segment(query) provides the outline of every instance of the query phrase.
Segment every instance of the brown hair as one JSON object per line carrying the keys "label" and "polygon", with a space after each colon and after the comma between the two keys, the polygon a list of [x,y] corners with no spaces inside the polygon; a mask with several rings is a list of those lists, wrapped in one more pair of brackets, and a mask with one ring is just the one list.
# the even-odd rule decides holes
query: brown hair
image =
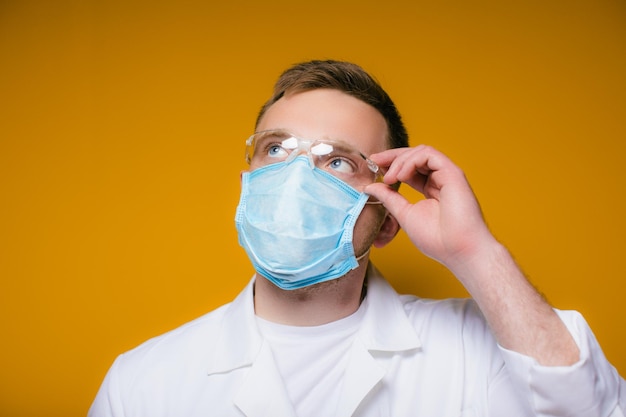
{"label": "brown hair", "polygon": [[386,121],[388,128],[388,142],[389,148],[408,147],[408,135],[400,115],[393,102],[377,81],[359,66],[353,63],[331,60],[314,60],[297,64],[283,72],[275,84],[273,94],[269,100],[262,106],[256,121],[257,126],[268,108],[284,96],[288,94],[326,88],[339,90],[372,106],[380,112]]}

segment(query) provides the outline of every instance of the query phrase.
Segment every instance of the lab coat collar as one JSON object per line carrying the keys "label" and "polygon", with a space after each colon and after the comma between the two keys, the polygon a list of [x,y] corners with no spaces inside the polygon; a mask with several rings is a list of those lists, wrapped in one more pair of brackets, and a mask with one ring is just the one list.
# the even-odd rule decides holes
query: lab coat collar
{"label": "lab coat collar", "polygon": [[367,296],[363,301],[366,311],[358,335],[367,351],[397,352],[421,348],[421,342],[414,328],[407,317],[404,307],[397,293],[382,276],[370,261],[367,278],[368,279]]}
{"label": "lab coat collar", "polygon": [[225,373],[243,367],[249,366],[253,364],[263,345],[263,339],[256,323],[254,308],[254,277],[240,294],[227,307],[222,320],[220,329],[211,353],[208,371],[209,374]]}
{"label": "lab coat collar", "polygon": [[[417,334],[407,317],[399,296],[371,263],[368,269],[368,291],[362,307],[366,309],[362,325],[358,333],[358,338],[363,347],[368,351],[396,352],[421,348],[421,343]],[[209,374],[224,373],[235,369],[253,365],[263,346],[263,340],[255,319],[253,294],[254,290],[254,278],[227,308],[221,324],[221,328],[212,352],[208,370]]]}
{"label": "lab coat collar", "polygon": [[[271,349],[260,334],[254,312],[253,279],[241,294],[226,308],[210,359],[208,374],[225,373],[244,367],[249,368],[233,398],[233,405],[249,417],[296,417],[295,409],[291,403],[282,378],[276,366]],[[350,353],[351,359],[345,371],[344,390],[338,405],[337,416],[352,416],[363,400],[383,378],[387,371],[383,362],[377,359],[378,353],[384,352],[383,357],[388,356],[387,352],[395,352],[420,349],[420,341],[405,312],[400,298],[373,266],[368,269],[368,293],[361,307],[366,309],[362,323]]]}

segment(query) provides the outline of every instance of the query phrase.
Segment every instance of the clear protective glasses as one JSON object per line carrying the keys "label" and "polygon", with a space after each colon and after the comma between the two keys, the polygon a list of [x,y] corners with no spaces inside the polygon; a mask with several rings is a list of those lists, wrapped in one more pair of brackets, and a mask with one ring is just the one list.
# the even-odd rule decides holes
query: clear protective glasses
{"label": "clear protective glasses", "polygon": [[312,168],[316,167],[329,173],[357,189],[378,181],[382,181],[383,174],[378,166],[371,160],[350,145],[340,141],[328,140],[316,140],[299,138],[287,131],[281,129],[256,132],[246,140],[246,160],[253,169],[280,162],[289,162],[305,152],[309,159]]}

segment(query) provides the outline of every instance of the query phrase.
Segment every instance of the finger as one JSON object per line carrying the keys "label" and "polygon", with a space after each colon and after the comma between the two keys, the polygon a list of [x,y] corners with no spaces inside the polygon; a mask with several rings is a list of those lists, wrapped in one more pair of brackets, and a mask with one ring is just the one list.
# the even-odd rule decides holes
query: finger
{"label": "finger", "polygon": [[364,192],[379,200],[392,216],[394,216],[402,225],[406,216],[406,211],[410,208],[411,204],[406,199],[406,198],[396,191],[388,186],[380,183],[373,183],[364,188]]}
{"label": "finger", "polygon": [[[400,181],[397,176],[398,169],[403,165],[402,159],[407,159],[406,155],[412,152],[415,148],[394,148],[379,153],[373,154],[370,157],[381,169],[384,174],[383,178],[383,182],[390,185]],[[408,183],[414,188],[421,189],[426,178],[422,178],[415,184],[410,183],[412,179],[409,179]]]}
{"label": "finger", "polygon": [[444,155],[440,152],[429,146],[421,145],[397,156],[390,167],[401,181],[408,179],[417,172],[418,173],[427,176],[433,172],[445,169],[452,165],[451,161]]}
{"label": "finger", "polygon": [[409,151],[416,148],[401,147],[403,148],[396,148],[388,149],[384,151],[378,153],[372,154],[368,157],[372,160],[378,165],[383,168],[388,168],[395,159],[400,155]]}
{"label": "finger", "polygon": [[381,165],[387,167],[384,182],[388,184],[400,181],[406,183],[424,194],[429,194],[440,189],[441,185],[451,181],[456,182],[465,174],[444,154],[429,146],[421,145],[414,148],[398,148],[372,155],[374,161],[380,161]]}
{"label": "finger", "polygon": [[387,184],[393,184],[397,182],[403,182],[422,193],[424,192],[425,185],[432,170],[428,165],[428,155],[426,152],[429,148],[423,145],[413,148],[398,148],[371,155],[371,158],[382,167],[385,172],[383,181]]}

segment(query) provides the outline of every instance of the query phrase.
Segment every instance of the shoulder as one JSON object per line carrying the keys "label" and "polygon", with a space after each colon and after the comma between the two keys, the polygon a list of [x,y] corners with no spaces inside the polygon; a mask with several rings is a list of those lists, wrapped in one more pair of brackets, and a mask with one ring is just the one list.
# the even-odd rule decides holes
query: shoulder
{"label": "shoulder", "polygon": [[400,299],[408,319],[412,324],[423,341],[446,343],[460,343],[467,349],[474,349],[485,352],[489,351],[495,353],[497,349],[497,343],[490,329],[484,316],[475,301],[470,298],[453,298],[437,300],[433,299],[425,299],[409,295],[401,295]]}
{"label": "shoulder", "polygon": [[152,338],[119,356],[116,362],[118,366],[129,367],[140,367],[149,366],[166,358],[177,358],[191,361],[199,355],[206,355],[206,351],[213,344],[221,325],[222,318],[230,305],[230,302],[200,317],[163,334]]}
{"label": "shoulder", "polygon": [[421,298],[413,295],[399,295],[405,311],[408,317],[420,320],[430,321],[433,320],[437,321],[442,320],[460,324],[477,321],[484,322],[484,318],[480,310],[474,300],[470,298],[458,298],[436,299]]}
{"label": "shoulder", "polygon": [[157,416],[170,407],[190,407],[197,402],[198,398],[210,398],[201,391],[206,387],[206,377],[211,352],[219,342],[220,331],[223,327],[224,317],[233,303],[229,303],[173,330],[153,338],[118,356],[109,370],[92,406],[93,415],[107,415],[110,410],[131,414],[140,410],[153,410],[145,415]]}
{"label": "shoulder", "polygon": [[[423,298],[413,295],[399,295],[392,286],[373,265],[369,271],[369,287],[373,291],[368,291],[368,296],[373,296],[370,305],[374,310],[377,317],[383,316],[389,320],[408,320],[410,326],[414,328],[420,338],[427,336],[431,340],[431,336],[446,338],[456,336],[468,336],[468,332],[475,337],[486,337],[490,335],[484,316],[473,299],[469,298],[458,298],[434,299]],[[400,315],[389,315],[389,311],[397,311]]]}

